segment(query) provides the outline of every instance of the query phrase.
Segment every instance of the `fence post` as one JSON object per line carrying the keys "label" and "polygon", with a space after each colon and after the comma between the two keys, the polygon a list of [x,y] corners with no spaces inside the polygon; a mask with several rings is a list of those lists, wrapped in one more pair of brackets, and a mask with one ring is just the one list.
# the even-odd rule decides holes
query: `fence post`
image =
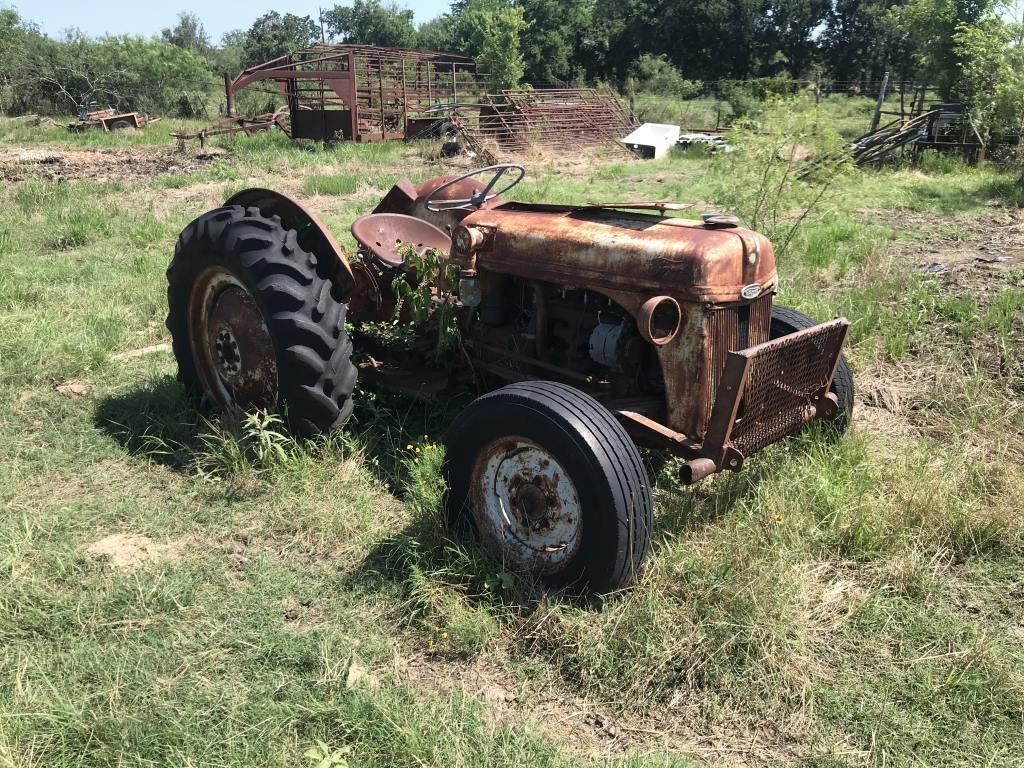
{"label": "fence post", "polygon": [[874,132],[878,128],[883,104],[889,80],[889,71],[887,70],[884,74],[875,110],[873,115],[870,132]]}

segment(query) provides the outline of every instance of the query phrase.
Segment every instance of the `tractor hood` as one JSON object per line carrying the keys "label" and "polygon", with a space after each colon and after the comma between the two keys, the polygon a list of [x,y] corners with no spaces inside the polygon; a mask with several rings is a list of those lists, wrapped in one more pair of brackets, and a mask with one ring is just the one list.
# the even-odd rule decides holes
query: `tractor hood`
{"label": "tractor hood", "polygon": [[[734,226],[711,226],[698,221],[595,207],[575,208],[509,203],[496,208],[476,211],[465,218],[461,224],[483,237],[455,238],[456,243],[481,242],[476,249],[476,268],[571,286],[607,291],[670,295],[683,302],[727,302],[753,298],[759,293],[774,288],[776,274],[772,244],[761,234]],[[457,244],[452,258],[461,262],[468,254],[460,253]]]}

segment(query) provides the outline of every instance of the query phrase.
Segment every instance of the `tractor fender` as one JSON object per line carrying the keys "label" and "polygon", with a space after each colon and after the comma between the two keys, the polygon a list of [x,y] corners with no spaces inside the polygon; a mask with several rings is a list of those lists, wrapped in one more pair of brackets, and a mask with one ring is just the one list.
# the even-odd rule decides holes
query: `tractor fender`
{"label": "tractor fender", "polygon": [[290,196],[265,188],[249,188],[236,193],[225,201],[225,206],[257,207],[265,217],[278,216],[285,227],[296,231],[303,246],[319,259],[329,261],[331,281],[336,290],[335,299],[345,302],[357,285],[352,269],[341,248],[324,224],[308,209]]}

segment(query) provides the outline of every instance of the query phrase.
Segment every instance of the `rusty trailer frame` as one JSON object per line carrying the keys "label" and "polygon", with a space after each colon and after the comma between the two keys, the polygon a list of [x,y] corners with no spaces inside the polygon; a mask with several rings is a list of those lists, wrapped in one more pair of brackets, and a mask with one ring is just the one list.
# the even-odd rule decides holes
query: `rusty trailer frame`
{"label": "rusty trailer frame", "polygon": [[364,142],[410,138],[445,119],[429,109],[440,104],[477,101],[485,90],[474,60],[453,54],[372,46],[321,44],[297,51],[244,70],[235,79],[224,73],[228,118],[236,117],[236,97],[245,89],[252,88],[283,97],[290,114],[290,133],[291,137],[325,141],[340,139]]}

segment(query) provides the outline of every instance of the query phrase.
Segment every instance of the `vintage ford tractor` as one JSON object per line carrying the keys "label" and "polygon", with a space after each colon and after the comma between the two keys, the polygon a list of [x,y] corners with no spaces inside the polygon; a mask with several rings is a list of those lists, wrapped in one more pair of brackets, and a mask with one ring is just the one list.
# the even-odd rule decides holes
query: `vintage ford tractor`
{"label": "vintage ford tractor", "polygon": [[[678,204],[640,203],[564,206],[510,202],[501,197],[525,176],[523,166],[506,164],[414,184],[401,178],[372,212],[351,225],[359,249],[350,261],[315,216],[287,196],[264,189],[244,190],[195,220],[181,234],[168,273],[169,327],[181,380],[201,405],[219,409],[275,409],[299,435],[313,435],[340,427],[352,413],[355,378],[429,400],[452,386],[485,392],[455,417],[445,437],[448,524],[492,546],[507,568],[530,574],[550,586],[606,591],[628,584],[644,558],[651,537],[652,499],[638,444],[682,458],[680,481],[688,485],[721,470],[737,471],[752,454],[821,418],[843,431],[853,407],[853,379],[841,351],[849,323],[842,318],[821,324],[772,302],[778,286],[772,243],[723,214],[692,220],[665,215]],[[411,332],[413,343],[392,344],[380,329]],[[456,343],[447,359],[438,353],[444,333]]]}

